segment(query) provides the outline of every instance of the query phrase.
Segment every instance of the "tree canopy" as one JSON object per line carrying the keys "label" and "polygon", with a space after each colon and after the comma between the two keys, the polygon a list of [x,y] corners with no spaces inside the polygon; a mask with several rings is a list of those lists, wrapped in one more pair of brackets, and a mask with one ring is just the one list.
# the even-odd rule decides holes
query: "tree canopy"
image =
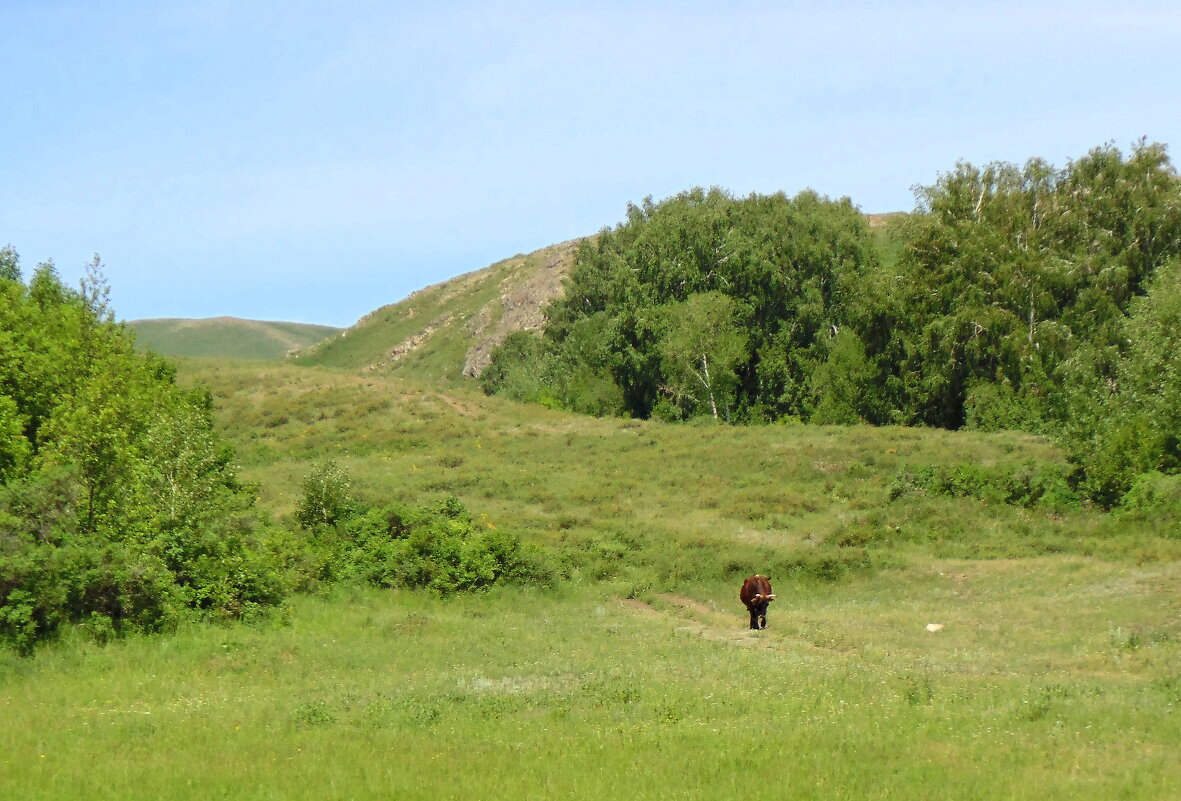
{"label": "tree canopy", "polygon": [[1144,293],[1154,272],[1181,252],[1181,186],[1162,146],[1140,143],[1127,158],[1112,146],[1099,148],[1059,170],[1035,158],[1022,167],[1002,163],[980,168],[961,163],[934,185],[918,190],[919,208],[903,231],[904,247],[895,270],[866,303],[866,314],[856,324],[888,390],[884,399],[897,421],[955,428],[965,424],[1045,429],[1070,414],[1062,404],[1063,365],[1082,348],[1115,346],[1132,299]]}
{"label": "tree canopy", "polygon": [[[808,416],[814,404],[810,374],[824,358],[827,338],[842,325],[842,298],[876,262],[864,220],[848,200],[832,201],[808,191],[789,199],[783,193],[736,198],[721,189],[693,189],[656,204],[650,198],[628,209],[627,221],[580,245],[564,296],[549,307],[544,346],[536,350],[567,365],[565,370],[540,370],[528,359],[508,365],[508,346],[495,357],[485,387],[493,393],[518,384],[514,372],[551,376],[543,391],[515,395],[527,399],[570,396],[568,376],[582,374],[584,384],[601,387],[605,381],[618,389],[619,406],[606,411],[679,418],[713,413],[719,402],[731,421],[767,420],[786,415]],[[686,330],[693,316],[714,314],[719,324],[707,364],[721,356],[699,397],[687,367],[688,344]]]}

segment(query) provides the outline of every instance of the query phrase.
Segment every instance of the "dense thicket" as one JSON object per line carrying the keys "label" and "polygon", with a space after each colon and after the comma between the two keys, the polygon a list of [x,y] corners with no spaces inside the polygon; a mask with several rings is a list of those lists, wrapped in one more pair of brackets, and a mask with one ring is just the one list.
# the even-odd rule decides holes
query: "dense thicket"
{"label": "dense thicket", "polygon": [[808,191],[792,198],[779,194],[738,199],[721,190],[695,189],[656,204],[650,199],[628,209],[627,221],[580,246],[564,297],[550,306],[544,339],[521,333],[505,341],[482,378],[487,391],[593,413],[622,413],[680,419],[703,413],[736,422],[828,413],[830,387],[812,378],[833,347],[833,333],[843,328],[845,299],[876,260],[863,218],[847,199],[835,203]]}
{"label": "dense thicket", "polygon": [[250,605],[274,602],[282,591],[255,543],[254,493],[237,479],[229,450],[213,433],[209,394],[177,388],[170,365],[135,350],[132,337],[112,319],[97,258],[78,292],[62,285],[50,263],[39,266],[24,284],[14,252],[6,248],[0,284],[0,635],[24,650],[68,621],[84,622],[101,637],[127,629],[153,630],[165,625],[185,608],[206,609],[222,615],[237,615]]}
{"label": "dense thicket", "polygon": [[1130,501],[1141,507],[1148,505],[1151,494],[1163,503],[1181,491],[1181,366],[1178,355],[1178,343],[1181,338],[1181,259],[1174,257],[1155,271],[1146,294],[1131,301],[1129,314],[1117,322],[1113,345],[1089,344],[1062,370],[1068,385],[1064,388],[1066,413],[1058,434],[1076,463],[1082,467],[1082,482],[1088,495],[1110,505],[1132,490]]}
{"label": "dense thicket", "polygon": [[1143,472],[1177,472],[1181,392],[1174,351],[1178,328],[1178,260],[1181,256],[1181,183],[1162,145],[1140,143],[1126,156],[1112,146],[1098,148],[1060,170],[1034,158],[1024,168],[999,163],[981,169],[965,164],[919,192],[919,209],[902,231],[904,246],[897,266],[870,285],[863,304],[867,312],[856,326],[872,375],[863,385],[889,415],[865,417],[871,422],[895,421],[948,427],[1019,428],[1049,434],[1061,441],[1079,468],[1076,479],[1086,495],[1106,505],[1117,503]]}
{"label": "dense thicket", "polygon": [[296,517],[304,536],[295,547],[302,578],[308,582],[361,581],[382,587],[423,588],[439,593],[482,589],[501,583],[548,584],[553,574],[539,548],[522,543],[519,537],[486,521],[478,524],[464,505],[452,495],[426,507],[403,504],[365,504],[352,496],[347,471],[333,461],[317,464],[305,478]]}
{"label": "dense thicket", "polygon": [[856,325],[890,414],[900,422],[942,426],[1053,428],[1077,412],[1061,390],[1075,367],[1069,362],[1083,351],[1125,347],[1125,323],[1133,298],[1144,294],[1154,273],[1181,253],[1181,186],[1162,146],[1141,144],[1126,158],[1114,147],[1098,148],[1059,171],[1037,158],[1022,167],[996,163],[981,169],[964,163],[919,194],[919,209],[903,232],[904,246],[898,265],[866,292],[864,317]]}
{"label": "dense thicket", "polygon": [[1019,428],[1059,436],[1081,469],[1079,480],[1089,496],[1113,504],[1144,471],[1174,472],[1181,466],[1178,444],[1181,395],[1171,344],[1178,330],[1178,261],[1181,257],[1181,184],[1163,146],[1141,142],[1127,156],[1112,146],[1100,147],[1059,170],[1036,158],[1022,166],[961,164],[918,194],[918,209],[894,231],[901,244],[898,259],[878,259],[863,220],[848,201],[832,202],[811,193],[735,198],[719,190],[697,190],[629,209],[626,221],[580,247],[562,299],[551,306],[544,335],[516,334],[500,346],[482,380],[487,391],[591,413],[683,418],[706,414],[740,423],[791,418],[812,422],[929,425],[950,428]]}

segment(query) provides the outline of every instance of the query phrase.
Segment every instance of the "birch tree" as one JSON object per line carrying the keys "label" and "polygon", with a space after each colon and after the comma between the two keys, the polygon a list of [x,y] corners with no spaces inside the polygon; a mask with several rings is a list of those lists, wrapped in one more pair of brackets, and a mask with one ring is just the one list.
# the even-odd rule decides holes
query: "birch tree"
{"label": "birch tree", "polygon": [[729,421],[729,412],[737,379],[735,368],[747,357],[747,341],[736,322],[736,301],[716,291],[692,296],[684,302],[669,307],[667,332],[660,343],[661,362],[665,381],[663,391],[677,407],[692,415],[697,408],[708,408],[710,415],[716,419],[724,413]]}

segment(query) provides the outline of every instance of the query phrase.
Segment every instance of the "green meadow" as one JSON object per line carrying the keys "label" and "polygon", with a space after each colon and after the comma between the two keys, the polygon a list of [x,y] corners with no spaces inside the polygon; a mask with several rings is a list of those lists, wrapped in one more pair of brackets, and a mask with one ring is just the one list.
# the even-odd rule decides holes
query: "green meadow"
{"label": "green meadow", "polygon": [[[258,483],[261,508],[277,521],[289,520],[308,470],[330,459],[347,469],[356,495],[370,502],[460,499],[483,525],[507,529],[544,548],[556,580],[548,587],[507,587],[457,596],[336,585],[234,623],[181,622],[173,633],[97,643],[79,627],[27,657],[0,651],[0,797],[27,799],[633,798],[974,799],[1175,798],[1181,781],[1181,540],[1170,521],[1101,512],[1060,496],[1027,503],[1000,498],[998,485],[1051,486],[1067,464],[1049,441],[1029,434],[789,425],[750,427],[589,418],[488,397],[462,386],[421,383],[386,372],[186,360],[181,381],[211,387],[222,433],[235,445],[244,479]],[[765,632],[750,632],[736,591],[744,576],[757,571],[771,576],[777,594]],[[956,492],[939,492],[915,478],[935,470],[957,475]]]}
{"label": "green meadow", "polygon": [[[619,798],[715,798],[751,794],[796,798],[1173,798],[1181,777],[1176,609],[1161,601],[1179,589],[1176,565],[1122,566],[1072,556],[1022,561],[917,560],[905,568],[836,583],[783,582],[766,632],[745,632],[730,583],[704,582],[680,594],[655,591],[627,600],[624,585],[588,584],[441,599],[418,593],[359,591],[299,599],[279,618],[221,628],[202,626],[102,647],[78,643],[3,663],[0,795],[13,798]],[[938,620],[946,628],[930,634],[924,624]]]}

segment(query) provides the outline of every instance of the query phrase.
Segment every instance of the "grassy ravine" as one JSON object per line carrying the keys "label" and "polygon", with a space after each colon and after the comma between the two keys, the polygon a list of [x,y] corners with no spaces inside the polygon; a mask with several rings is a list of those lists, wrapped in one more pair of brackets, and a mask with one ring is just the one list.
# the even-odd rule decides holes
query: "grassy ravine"
{"label": "grassy ravine", "polygon": [[[181,375],[212,385],[224,431],[238,447],[244,475],[262,486],[262,505],[280,517],[292,510],[301,479],[318,460],[332,457],[348,468],[361,498],[423,502],[454,494],[481,520],[547,546],[563,579],[553,589],[513,589],[442,599],[423,593],[339,588],[322,597],[302,597],[260,620],[221,627],[193,624],[171,635],[95,645],[75,634],[27,659],[0,652],[0,799],[621,798],[980,799],[1175,798],[1181,772],[1181,543],[1168,528],[1078,508],[1023,508],[907,492],[890,501],[895,478],[904,467],[955,462],[1054,469],[1062,457],[1047,441],[1025,435],[861,428],[680,426],[582,418],[373,372],[189,362]],[[735,594],[742,575],[758,570],[772,576],[777,594],[766,633],[750,633]]]}

